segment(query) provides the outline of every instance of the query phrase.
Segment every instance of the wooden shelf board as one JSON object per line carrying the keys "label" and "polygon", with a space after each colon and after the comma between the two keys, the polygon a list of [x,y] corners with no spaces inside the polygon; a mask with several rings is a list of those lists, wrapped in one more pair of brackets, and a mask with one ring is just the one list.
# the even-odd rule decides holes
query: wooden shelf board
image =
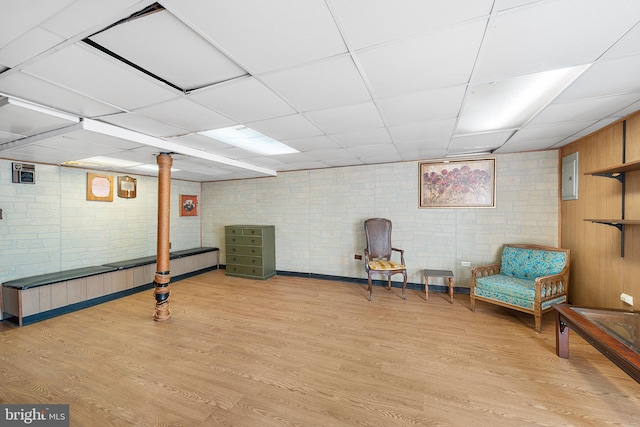
{"label": "wooden shelf board", "polygon": [[613,173],[620,173],[629,172],[633,171],[640,170],[640,161],[635,161],[629,162],[597,170],[590,171],[583,174],[587,175],[593,175]]}
{"label": "wooden shelf board", "polygon": [[584,221],[600,223],[607,224],[613,224],[636,225],[640,225],[640,220],[618,219],[584,219]]}

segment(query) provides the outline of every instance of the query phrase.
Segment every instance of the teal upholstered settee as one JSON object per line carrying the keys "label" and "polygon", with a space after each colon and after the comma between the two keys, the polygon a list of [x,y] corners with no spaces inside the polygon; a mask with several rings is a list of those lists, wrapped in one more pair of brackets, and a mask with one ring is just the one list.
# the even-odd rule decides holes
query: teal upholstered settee
{"label": "teal upholstered settee", "polygon": [[552,309],[551,304],[567,302],[570,262],[570,251],[566,249],[534,245],[522,245],[508,244],[503,247],[500,263],[474,267],[472,273],[470,293],[472,310],[475,311],[476,300],[488,302],[534,315],[535,321],[535,331],[539,333],[541,329],[541,318],[542,314]]}

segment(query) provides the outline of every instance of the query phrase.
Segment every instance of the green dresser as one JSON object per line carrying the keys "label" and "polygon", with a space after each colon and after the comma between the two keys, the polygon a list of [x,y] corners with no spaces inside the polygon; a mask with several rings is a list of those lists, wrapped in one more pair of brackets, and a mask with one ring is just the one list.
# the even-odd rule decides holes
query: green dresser
{"label": "green dresser", "polygon": [[275,227],[268,225],[231,225],[225,227],[226,251],[226,275],[232,276],[265,280],[276,274],[275,249]]}

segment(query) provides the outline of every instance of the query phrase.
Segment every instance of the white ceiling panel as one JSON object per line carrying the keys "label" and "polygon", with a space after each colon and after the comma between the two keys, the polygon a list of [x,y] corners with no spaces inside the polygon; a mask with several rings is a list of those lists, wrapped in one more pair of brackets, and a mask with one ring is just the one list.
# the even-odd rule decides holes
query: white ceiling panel
{"label": "white ceiling panel", "polygon": [[86,96],[56,85],[33,76],[20,72],[0,74],[0,93],[13,96],[55,109],[79,116],[91,118],[99,116],[117,113],[123,111],[110,105],[97,101]]}
{"label": "white ceiling panel", "polygon": [[[5,0],[0,15],[0,94],[76,116],[82,122],[62,129],[42,117],[23,118],[0,106],[0,156],[16,161],[57,164],[82,156],[100,155],[154,165],[157,151],[175,151],[174,166],[184,167],[173,178],[197,181],[211,181],[260,177],[283,171],[406,161],[422,161],[481,151],[514,152],[559,147],[640,110],[640,2],[635,0],[467,0],[401,0],[393,2],[358,0],[293,0],[228,2],[199,0],[113,0],[105,3],[92,0]],[[469,120],[469,87],[496,85],[507,77],[562,74],[557,68],[575,65],[590,66],[573,84],[568,79],[540,105],[513,106],[507,99],[491,112],[482,131],[454,138],[454,127]],[[262,156],[194,133],[198,131],[239,125],[249,127],[297,149],[299,153],[276,156]],[[95,34],[93,38],[145,69],[146,73],[81,41]],[[522,110],[520,121],[499,133],[489,119]],[[515,94],[541,94],[540,81],[530,88],[524,78],[512,79]],[[128,168],[127,173],[157,175],[156,165],[149,171]],[[193,91],[181,86],[206,85]],[[163,83],[149,72],[172,83]]]}
{"label": "white ceiling panel", "polygon": [[539,1],[530,5],[498,13],[489,26],[477,69],[474,73],[474,81],[488,82],[506,77],[589,63],[599,58],[613,44],[635,25],[640,11],[640,2],[624,0],[616,0],[604,2],[597,0]]}
{"label": "white ceiling panel", "polygon": [[212,40],[247,70],[255,74],[262,73],[337,55],[347,51],[342,37],[324,0],[281,0],[277,2],[267,2],[259,0],[215,2],[186,2],[179,0],[169,0],[162,3],[172,12],[185,20]]}
{"label": "white ceiling panel", "polygon": [[245,75],[245,71],[166,10],[161,10],[117,25],[90,37],[91,40],[157,76],[185,90],[195,89]]}
{"label": "white ceiling panel", "polygon": [[640,78],[638,78],[640,70],[640,55],[636,55],[626,57],[600,61],[589,68],[569,87],[556,99],[556,102],[562,102],[580,99],[635,92],[640,92]]}
{"label": "white ceiling panel", "polygon": [[255,78],[247,78],[227,83],[211,88],[195,92],[189,95],[192,100],[207,107],[219,112],[240,122],[251,122],[293,114],[295,110],[282,99]]}
{"label": "white ceiling panel", "polygon": [[373,102],[364,103],[308,112],[304,115],[326,133],[331,134],[345,133],[354,131],[375,129],[383,126],[382,120]]}
{"label": "white ceiling panel", "polygon": [[516,142],[532,140],[547,139],[555,139],[559,141],[576,133],[594,124],[594,120],[587,121],[562,123],[554,125],[533,127],[534,126],[528,126],[516,132],[509,142]]}
{"label": "white ceiling panel", "polygon": [[177,96],[173,92],[161,87],[123,65],[117,64],[91,48],[79,45],[74,45],[54,53],[38,62],[25,66],[24,71],[67,88],[86,94],[93,98],[109,103],[124,109],[134,109],[164,101]]}
{"label": "white ceiling panel", "polygon": [[493,0],[477,0],[470,2],[466,0],[449,0],[445,2],[430,0],[409,0],[389,2],[372,2],[368,0],[333,0],[333,4],[345,29],[346,39],[352,48],[359,49],[442,29],[448,26],[476,18],[489,15],[493,4]]}
{"label": "white ceiling panel", "polygon": [[0,49],[38,25],[45,20],[73,2],[75,0],[50,0],[46,1],[32,0],[3,0],[2,5],[2,12],[0,15]]}
{"label": "white ceiling panel", "polygon": [[380,109],[384,121],[387,126],[396,126],[414,123],[445,119],[457,117],[466,91],[466,85],[455,86],[427,91],[415,92],[390,98],[381,99],[376,101],[376,103]]}
{"label": "white ceiling panel", "polygon": [[128,129],[145,134],[157,137],[167,137],[184,134],[189,132],[189,130],[171,125],[164,122],[141,115],[133,113],[123,113],[102,117],[98,120]]}
{"label": "white ceiling panel", "polygon": [[0,50],[0,63],[8,67],[15,67],[25,61],[51,48],[64,41],[64,39],[40,28],[36,27],[20,37],[14,40]]}
{"label": "white ceiling panel", "polygon": [[261,76],[261,80],[275,91],[291,102],[298,111],[306,111],[327,108],[356,103],[371,100],[371,96],[350,55],[342,55],[337,57],[304,65],[300,67],[286,69]]}
{"label": "white ceiling panel", "polygon": [[135,112],[180,128],[189,130],[193,132],[219,128],[237,124],[237,122],[223,115],[213,111],[187,99],[181,98],[177,98],[172,100],[155,105],[135,110]]}
{"label": "white ceiling panel", "polygon": [[0,97],[0,131],[11,134],[30,136],[52,130],[67,127],[74,124],[74,122],[64,118],[53,116],[53,115],[27,108],[29,104],[19,102],[9,98]]}
{"label": "white ceiling panel", "polygon": [[382,127],[374,129],[354,132],[335,134],[331,135],[332,139],[336,140],[340,145],[346,148],[367,145],[371,145],[388,144],[392,142],[388,130]]}
{"label": "white ceiling panel", "polygon": [[327,149],[332,149],[343,148],[332,139],[327,136],[321,136],[305,138],[299,138],[287,140],[282,140],[285,144],[298,150],[305,153],[312,151]]}
{"label": "white ceiling panel", "polygon": [[404,143],[413,141],[434,140],[448,141],[451,138],[456,121],[455,119],[449,119],[437,121],[427,122],[394,127],[390,127],[389,131],[394,142],[397,143]]}
{"label": "white ceiling panel", "polygon": [[368,164],[387,163],[401,161],[402,159],[394,145],[390,144],[379,145],[361,146],[349,148],[348,151],[355,156],[360,159],[363,163]]}
{"label": "white ceiling panel", "polygon": [[254,122],[249,122],[247,125],[251,128],[274,139],[280,140],[309,137],[323,135],[321,131],[301,114],[295,114]]}
{"label": "white ceiling panel", "polygon": [[569,122],[596,120],[606,117],[631,104],[639,98],[638,94],[630,94],[626,95],[621,95],[587,99],[550,105],[532,120],[526,126],[539,126]]}
{"label": "white ceiling panel", "polygon": [[479,20],[435,33],[409,39],[358,52],[357,56],[364,72],[373,89],[375,99],[419,91],[458,85],[468,83],[477,57],[480,44],[486,25],[486,20]]}
{"label": "white ceiling panel", "polygon": [[452,138],[449,145],[449,154],[471,153],[476,152],[495,149],[501,146],[510,138],[513,133],[512,131],[501,131],[482,134],[458,136]]}
{"label": "white ceiling panel", "polygon": [[[75,0],[66,2],[72,4],[43,23],[42,27],[67,38],[72,38],[78,35],[82,37],[88,36],[87,32],[95,32],[119,20],[124,18],[154,2],[153,0],[113,0],[98,2],[94,0]],[[39,4],[49,3],[49,0],[38,2]]]}

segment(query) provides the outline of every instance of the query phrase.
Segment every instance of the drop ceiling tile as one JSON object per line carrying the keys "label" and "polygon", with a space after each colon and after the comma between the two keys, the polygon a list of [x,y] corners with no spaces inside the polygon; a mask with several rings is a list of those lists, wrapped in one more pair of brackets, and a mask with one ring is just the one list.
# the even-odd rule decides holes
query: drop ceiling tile
{"label": "drop ceiling tile", "polygon": [[195,89],[241,76],[248,73],[166,10],[162,10],[117,25],[90,37],[91,40],[159,77],[185,90]]}
{"label": "drop ceiling tile", "polygon": [[36,27],[19,37],[0,49],[0,63],[8,67],[13,68],[25,61],[64,41],[64,39],[47,31],[40,28]]}
{"label": "drop ceiling tile", "polygon": [[465,85],[451,87],[426,91],[421,91],[389,98],[380,99],[376,101],[386,125],[389,126],[397,126],[414,123],[453,118],[458,116],[464,97],[467,86]]}
{"label": "drop ceiling tile", "polygon": [[474,72],[474,81],[488,82],[506,77],[589,63],[596,60],[637,22],[640,15],[640,2],[617,0],[609,2],[602,2],[598,0],[563,0],[565,1],[539,2],[526,6],[499,12],[492,21],[484,41],[482,53],[479,58],[477,68]]}
{"label": "drop ceiling tile", "polygon": [[185,129],[169,125],[161,121],[155,120],[148,117],[132,113],[121,113],[98,118],[99,120],[108,123],[144,134],[156,137],[166,137],[188,133],[189,131]]}
{"label": "drop ceiling tile", "polygon": [[455,119],[446,119],[448,120],[435,121],[394,127],[390,127],[389,130],[394,143],[404,143],[413,141],[434,140],[432,139],[447,141],[451,138],[456,121]]}
{"label": "drop ceiling tile", "polygon": [[[41,26],[46,29],[62,36],[68,38],[81,34],[85,37],[92,33],[100,30],[142,9],[153,2],[149,0],[142,1],[138,0],[110,0],[107,2],[97,2],[94,0],[73,0],[75,1],[65,1],[72,4],[45,21]],[[44,3],[49,3],[40,1],[39,7]]]}
{"label": "drop ceiling tile", "polygon": [[296,149],[304,153],[311,151],[317,150],[328,149],[334,149],[341,148],[339,144],[327,136],[316,136],[318,137],[303,138],[299,138],[280,141],[287,145]]}
{"label": "drop ceiling tile", "polygon": [[189,98],[198,103],[221,113],[240,122],[249,122],[263,120],[292,114],[296,112],[277,95],[254,78],[245,78],[192,93]]}
{"label": "drop ceiling tile", "polygon": [[56,129],[59,129],[73,125],[74,122],[48,114],[23,107],[18,104],[14,104],[12,100],[0,97],[0,131],[12,134],[31,136]]}
{"label": "drop ceiling tile", "polygon": [[458,136],[451,138],[448,148],[448,154],[455,154],[463,152],[485,151],[489,151],[501,146],[510,138],[514,131],[501,131],[481,134]]}
{"label": "drop ceiling tile", "polygon": [[[0,131],[0,144],[2,144],[20,139],[26,136],[26,135],[15,134],[6,132]],[[0,153],[2,150],[0,146],[0,148]]]}
{"label": "drop ceiling tile", "polygon": [[628,94],[623,95],[595,98],[555,104],[550,105],[530,121],[527,125],[532,127],[569,122],[596,120],[607,116],[613,114],[640,99],[640,94]]}
{"label": "drop ceiling tile", "polygon": [[292,115],[284,116],[260,121],[247,123],[247,126],[278,141],[286,139],[302,138],[323,135],[321,131],[301,114],[294,114]]}
{"label": "drop ceiling tile", "polygon": [[333,134],[344,133],[361,130],[369,130],[379,128],[383,126],[382,120],[373,102],[364,103],[345,106],[322,110],[311,111],[304,114],[310,121],[314,123],[327,134]]}
{"label": "drop ceiling tile", "polygon": [[337,141],[342,146],[346,148],[367,145],[389,144],[392,142],[389,133],[386,128],[378,128],[376,129],[366,130],[348,133],[332,134],[331,138]]}
{"label": "drop ceiling tile", "polygon": [[418,91],[459,85],[468,83],[476,60],[486,23],[483,19],[431,34],[357,52],[357,59],[361,64],[365,75],[373,89],[374,98],[383,98]]}
{"label": "drop ceiling tile", "polygon": [[19,159],[20,161],[53,164],[61,164],[67,161],[78,160],[86,156],[86,154],[77,152],[60,147],[51,147],[35,145],[28,145],[30,146],[20,147],[4,152],[2,156],[7,155],[14,159]]}
{"label": "drop ceiling tile", "polygon": [[1,48],[38,25],[46,19],[71,4],[74,0],[52,0],[48,1],[28,0],[3,0],[2,5],[2,12],[0,15],[0,48]]}
{"label": "drop ceiling tile", "polygon": [[166,139],[172,142],[178,143],[187,147],[213,153],[217,153],[221,150],[229,148],[228,144],[216,140],[196,133],[193,133]]}
{"label": "drop ceiling tile", "polygon": [[593,125],[582,130],[573,135],[571,138],[580,138],[588,135],[596,131],[605,127],[619,119],[619,117],[612,117],[610,118],[606,118],[598,121]]}
{"label": "drop ceiling tile", "polygon": [[337,57],[267,74],[260,76],[262,81],[286,99],[299,111],[307,111],[363,102],[371,99],[369,92],[350,55],[342,55]]}
{"label": "drop ceiling tile", "polygon": [[241,2],[186,2],[178,0],[163,1],[163,5],[178,17],[188,22],[244,67],[254,75],[345,53],[347,49],[330,12],[324,0],[309,0],[302,2],[295,0],[283,0],[276,3],[253,0]]}
{"label": "drop ceiling tile", "polygon": [[425,142],[416,146],[412,143],[398,143],[396,145],[403,161],[427,160],[432,159],[440,159],[444,158],[447,152],[446,147],[436,145],[432,145]]}
{"label": "drop ceiling tile", "polygon": [[590,67],[554,101],[561,102],[573,100],[618,94],[622,94],[634,92],[640,92],[640,81],[638,78],[638,70],[640,70],[640,55],[626,57],[599,61]]}
{"label": "drop ceiling tile", "polygon": [[560,140],[570,136],[594,124],[595,120],[589,120],[587,121],[561,123],[553,125],[533,127],[534,126],[526,126],[525,128],[518,130],[510,140],[509,142],[517,142],[530,140],[547,139],[551,139],[555,138]]}
{"label": "drop ceiling tile", "polygon": [[368,0],[335,0],[333,4],[344,27],[347,40],[353,49],[360,49],[428,32],[433,32],[454,24],[480,17],[489,15],[493,4],[493,0],[481,0],[469,2],[468,0],[451,0],[444,2],[439,2],[419,0],[411,0],[399,2],[372,2]]}
{"label": "drop ceiling tile", "polygon": [[495,150],[496,154],[513,153],[527,151],[539,151],[552,148],[554,145],[559,143],[562,139],[558,140],[558,138],[549,138],[548,139],[530,140],[514,142],[516,141],[509,141],[501,147]]}
{"label": "drop ceiling tile", "polygon": [[605,53],[601,59],[608,59],[632,55],[640,55],[640,25],[637,25],[627,33],[627,34]]}
{"label": "drop ceiling tile", "polygon": [[10,95],[45,106],[79,116],[89,118],[122,112],[122,110],[90,98],[62,87],[27,74],[20,72],[0,74],[0,92]]}
{"label": "drop ceiling tile", "polygon": [[358,146],[347,149],[352,155],[360,159],[364,164],[387,163],[401,161],[402,159],[396,148],[393,144],[384,144],[380,145]]}
{"label": "drop ceiling tile", "polygon": [[130,67],[115,63],[113,59],[109,58],[89,47],[78,45],[74,45],[65,48],[35,63],[25,67],[24,71],[30,74],[89,96],[95,99],[110,103],[123,109],[130,110],[165,101],[176,96],[175,92],[164,88],[133,71]]}
{"label": "drop ceiling tile", "polygon": [[135,110],[136,113],[155,119],[180,128],[189,130],[193,132],[213,129],[237,124],[237,122],[223,115],[213,111],[189,99],[181,98],[176,98],[169,101]]}
{"label": "drop ceiling tile", "polygon": [[354,157],[350,152],[343,148],[331,148],[333,149],[328,149],[309,151],[305,153],[307,155],[317,161],[322,161],[322,162],[334,160],[340,160],[351,159]]}

